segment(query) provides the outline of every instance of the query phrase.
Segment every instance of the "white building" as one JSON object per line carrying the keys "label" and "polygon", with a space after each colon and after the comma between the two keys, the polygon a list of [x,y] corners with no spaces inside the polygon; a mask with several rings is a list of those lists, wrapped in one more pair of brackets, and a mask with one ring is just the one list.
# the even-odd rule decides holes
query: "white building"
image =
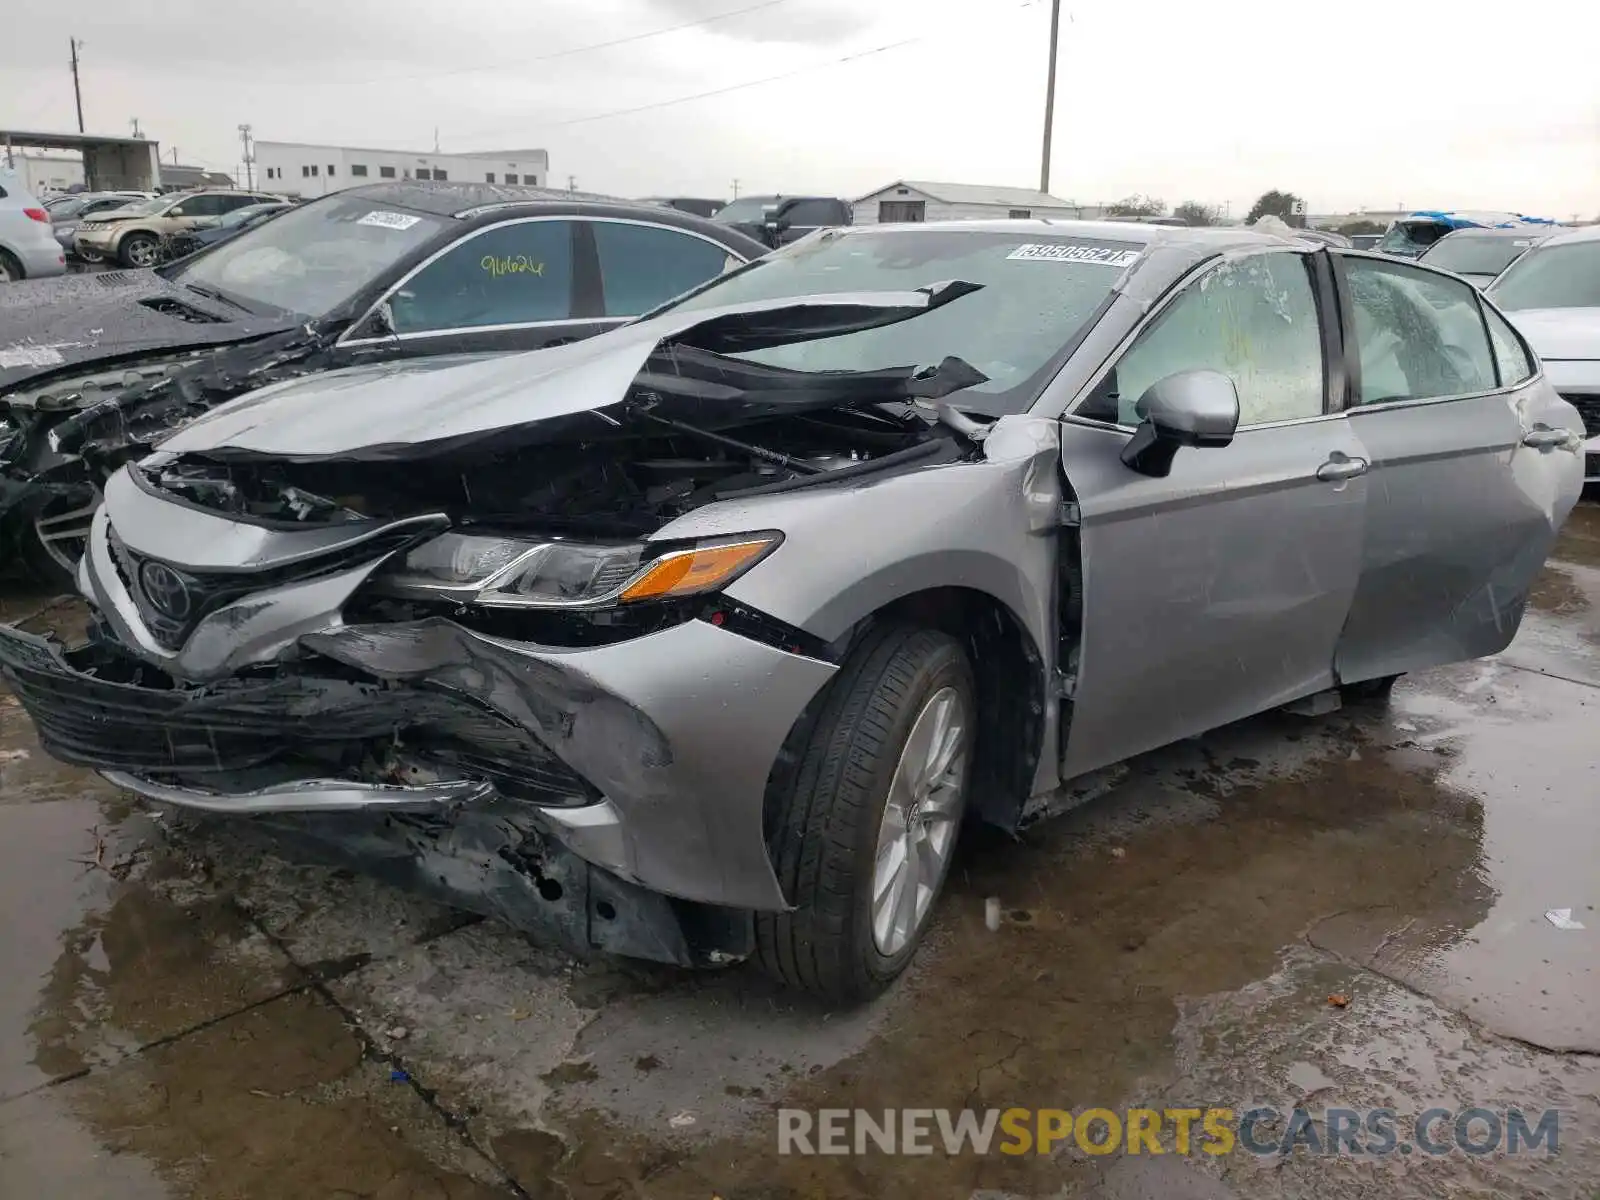
{"label": "white building", "polygon": [[254,184],[259,189],[308,199],[366,183],[405,179],[461,181],[483,183],[548,186],[548,156],[545,150],[533,149],[456,154],[424,153],[262,141],[254,141]]}
{"label": "white building", "polygon": [[1099,206],[1081,206],[1034,189],[1025,188],[903,180],[893,183],[853,201],[853,223],[857,225],[880,223],[914,222],[942,220],[1047,217],[1066,219],[1092,219],[1102,215]]}
{"label": "white building", "polygon": [[[84,183],[84,168],[81,156],[42,153],[14,150],[10,153],[8,166],[17,173],[27,190],[38,197],[47,197]],[[6,158],[5,150],[0,149],[0,161]]]}

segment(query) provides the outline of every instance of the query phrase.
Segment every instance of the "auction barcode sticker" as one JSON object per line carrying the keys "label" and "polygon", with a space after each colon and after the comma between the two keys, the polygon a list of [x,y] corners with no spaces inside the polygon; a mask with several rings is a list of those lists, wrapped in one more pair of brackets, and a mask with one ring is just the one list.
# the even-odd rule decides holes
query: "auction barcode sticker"
{"label": "auction barcode sticker", "polygon": [[389,211],[371,211],[355,223],[365,226],[375,226],[400,230],[409,229],[421,220],[419,216]]}
{"label": "auction barcode sticker", "polygon": [[1006,257],[1010,260],[1045,261],[1094,264],[1115,267],[1125,267],[1136,261],[1140,252],[1136,250],[1053,243],[1030,243],[1019,246]]}

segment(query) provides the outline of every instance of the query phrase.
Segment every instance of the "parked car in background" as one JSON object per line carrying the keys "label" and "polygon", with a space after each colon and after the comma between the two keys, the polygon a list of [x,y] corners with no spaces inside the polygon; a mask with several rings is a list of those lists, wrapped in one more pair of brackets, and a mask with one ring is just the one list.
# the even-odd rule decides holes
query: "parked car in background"
{"label": "parked car in background", "polygon": [[640,202],[644,203],[657,204],[709,219],[726,204],[724,200],[688,197],[648,197]]}
{"label": "parked car in background", "polygon": [[853,208],[847,200],[829,197],[768,195],[740,197],[718,210],[713,218],[717,222],[731,226],[773,248],[793,242],[820,228],[847,226],[853,221]]}
{"label": "parked car in background", "polygon": [[229,190],[173,192],[128,208],[94,215],[80,221],[74,243],[80,254],[112,259],[127,267],[146,267],[158,262],[161,238],[187,230],[239,208],[278,201],[277,197],[263,193]]}
{"label": "parked car in background", "polygon": [[1485,287],[1513,262],[1548,232],[1523,228],[1473,228],[1452,231],[1423,250],[1418,257],[1430,266],[1454,272],[1481,288]]}
{"label": "parked car in background", "polygon": [[275,217],[293,206],[288,200],[241,207],[219,218],[210,219],[205,223],[185,231],[168,235],[162,241],[159,254],[160,261],[171,261],[191,254],[207,246],[216,244]]}
{"label": "parked car in background", "polygon": [[1555,223],[1545,218],[1534,218],[1515,213],[1472,211],[1468,212],[1420,211],[1394,221],[1377,244],[1379,252],[1398,257],[1416,258],[1436,242],[1455,230],[1466,228],[1506,228],[1541,227],[1545,232]]}
{"label": "parked car in background", "polygon": [[350,364],[466,352],[523,350],[583,338],[623,323],[767,249],[736,230],[673,210],[635,204],[586,201],[539,189],[408,181],[355,187],[297,206],[226,241],[154,270],[118,271],[0,289],[0,399],[11,427],[0,452],[0,529],[38,574],[60,581],[71,575],[105,476],[184,422],[239,393],[277,379]]}
{"label": "parked car in background", "polygon": [[[64,254],[53,235],[49,214],[42,204],[27,188],[19,174],[9,170],[0,170],[0,283],[11,284],[24,279],[45,277],[62,274],[66,268]],[[3,326],[0,326],[0,338],[4,337]]]}
{"label": "parked car in background", "polygon": [[54,236],[69,258],[91,263],[103,261],[103,256],[95,251],[80,251],[75,244],[76,233],[81,221],[90,216],[110,216],[113,212],[154,199],[154,193],[131,191],[107,191],[103,192],[84,192],[59,196],[45,205],[50,214]]}
{"label": "parked car in background", "polygon": [[1504,310],[1541,358],[1545,373],[1557,391],[1579,411],[1586,432],[1584,477],[1587,485],[1600,485],[1600,225],[1560,231],[1538,241],[1491,283],[1485,293]]}
{"label": "parked car in background", "polygon": [[83,570],[99,636],[79,649],[3,627],[0,669],[51,754],[162,804],[249,819],[450,902],[595,949],[696,966],[753,958],[788,985],[848,1004],[885,989],[917,952],[968,820],[1013,830],[1071,778],[1302,697],[1383,696],[1397,674],[1497,653],[1515,636],[1531,589],[1579,490],[1576,421],[1511,327],[1467,282],[1428,268],[1248,231],[1052,221],[970,221],[831,230],[704,285],[659,313],[586,342],[520,356],[362,367],[282,382],[210,413],[110,479]]}

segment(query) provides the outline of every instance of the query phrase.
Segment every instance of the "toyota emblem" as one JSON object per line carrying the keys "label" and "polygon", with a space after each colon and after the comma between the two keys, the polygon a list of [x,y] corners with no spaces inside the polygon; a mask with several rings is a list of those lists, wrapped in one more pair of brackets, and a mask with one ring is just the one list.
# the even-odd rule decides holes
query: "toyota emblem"
{"label": "toyota emblem", "polygon": [[189,615],[192,604],[190,593],[185,580],[175,571],[162,563],[151,561],[144,563],[140,570],[140,584],[149,602],[160,614],[174,621],[184,621]]}

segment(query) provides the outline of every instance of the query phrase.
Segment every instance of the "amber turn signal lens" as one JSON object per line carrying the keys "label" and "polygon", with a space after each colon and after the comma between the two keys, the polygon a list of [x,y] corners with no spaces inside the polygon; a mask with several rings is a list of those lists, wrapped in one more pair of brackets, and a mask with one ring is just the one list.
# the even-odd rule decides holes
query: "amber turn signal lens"
{"label": "amber turn signal lens", "polygon": [[641,576],[623,590],[619,597],[620,602],[659,599],[696,594],[719,586],[750,565],[776,543],[776,537],[696,548],[672,553],[661,557]]}

